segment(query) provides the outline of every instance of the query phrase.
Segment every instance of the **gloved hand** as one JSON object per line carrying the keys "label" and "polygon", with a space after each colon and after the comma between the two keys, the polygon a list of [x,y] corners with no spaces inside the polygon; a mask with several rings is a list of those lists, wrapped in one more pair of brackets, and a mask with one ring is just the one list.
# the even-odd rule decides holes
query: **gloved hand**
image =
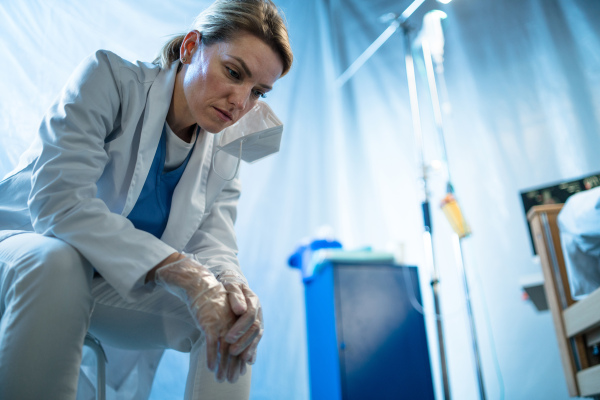
{"label": "gloved hand", "polygon": [[192,259],[187,257],[158,268],[155,273],[155,282],[186,303],[199,328],[205,334],[207,350],[207,364],[209,369],[215,372],[218,381],[222,381],[226,377],[232,382],[237,380],[236,374],[229,373],[228,369],[231,362],[231,368],[241,369],[234,359],[230,362],[229,349],[230,344],[225,341],[224,337],[237,320],[229,304],[227,292],[208,269]]}
{"label": "gloved hand", "polygon": [[233,325],[225,337],[225,341],[231,344],[229,350],[232,355],[239,355],[242,361],[239,372],[243,375],[246,371],[246,367],[245,363],[252,364],[256,361],[256,353],[258,344],[263,335],[264,329],[261,303],[256,294],[249,288],[240,275],[233,271],[225,271],[216,277],[221,282],[228,293],[229,303],[234,314],[239,317],[235,324]]}

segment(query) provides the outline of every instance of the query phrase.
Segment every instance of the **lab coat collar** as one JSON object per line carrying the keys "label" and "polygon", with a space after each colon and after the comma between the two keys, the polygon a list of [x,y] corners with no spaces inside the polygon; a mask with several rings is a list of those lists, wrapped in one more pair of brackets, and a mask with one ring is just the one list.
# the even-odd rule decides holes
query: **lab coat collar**
{"label": "lab coat collar", "polygon": [[[165,243],[180,251],[182,250],[198,228],[204,214],[206,206],[207,189],[215,136],[203,130],[199,129],[196,143],[187,166],[173,194],[172,205],[167,225],[161,239]],[[161,70],[149,91],[143,121],[139,150],[130,188],[122,215],[128,215],[133,208],[140,194],[147,176],[159,142],[163,126],[169,109],[179,62],[174,62],[170,68]]]}
{"label": "lab coat collar", "polygon": [[161,69],[151,86],[146,101],[146,107],[144,112],[138,153],[130,187],[122,213],[122,215],[128,215],[133,208],[140,194],[152,163],[158,145],[169,108],[174,88],[175,78],[178,70],[179,62],[175,62],[167,69]]}

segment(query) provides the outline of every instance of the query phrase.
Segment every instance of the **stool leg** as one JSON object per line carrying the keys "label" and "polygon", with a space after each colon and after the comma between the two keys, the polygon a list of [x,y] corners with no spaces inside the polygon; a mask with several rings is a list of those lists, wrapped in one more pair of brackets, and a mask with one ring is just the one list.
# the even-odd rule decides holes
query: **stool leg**
{"label": "stool leg", "polygon": [[105,365],[107,361],[106,355],[99,340],[92,335],[88,332],[85,337],[84,344],[91,348],[95,354],[97,362],[97,375],[96,394],[97,400],[106,400],[106,376]]}

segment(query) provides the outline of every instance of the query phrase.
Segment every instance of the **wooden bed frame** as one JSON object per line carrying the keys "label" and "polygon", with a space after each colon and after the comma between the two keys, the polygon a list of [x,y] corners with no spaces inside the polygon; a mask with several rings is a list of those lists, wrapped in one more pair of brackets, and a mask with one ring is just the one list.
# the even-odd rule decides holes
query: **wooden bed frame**
{"label": "wooden bed frame", "polygon": [[596,354],[600,345],[600,289],[596,290],[583,300],[577,301],[572,298],[561,245],[557,217],[563,204],[534,206],[527,215],[532,231],[536,250],[540,257],[544,278],[544,286],[549,308],[552,314],[562,362],[567,385],[570,396],[592,397],[600,399],[600,357],[594,353],[594,345]]}

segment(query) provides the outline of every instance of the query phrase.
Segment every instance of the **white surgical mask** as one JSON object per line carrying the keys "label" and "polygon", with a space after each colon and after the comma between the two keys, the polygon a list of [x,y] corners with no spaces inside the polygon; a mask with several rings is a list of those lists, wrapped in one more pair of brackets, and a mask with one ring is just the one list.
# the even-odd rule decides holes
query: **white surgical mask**
{"label": "white surgical mask", "polygon": [[[283,125],[271,109],[265,102],[259,101],[247,114],[234,124],[222,131],[219,143],[212,159],[212,167],[216,174],[227,181],[231,180],[236,176],[241,159],[249,163],[253,163],[267,156],[279,151],[283,129]],[[222,176],[216,171],[214,163],[216,154],[222,151],[238,158],[236,169],[231,178],[227,179]]]}

